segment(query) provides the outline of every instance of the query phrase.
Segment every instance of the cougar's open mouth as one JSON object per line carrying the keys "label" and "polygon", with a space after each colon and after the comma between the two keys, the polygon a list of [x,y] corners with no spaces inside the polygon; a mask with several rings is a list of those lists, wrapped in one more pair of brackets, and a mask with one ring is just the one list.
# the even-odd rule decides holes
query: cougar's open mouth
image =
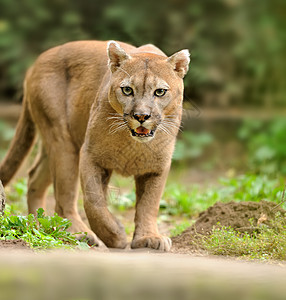
{"label": "cougar's open mouth", "polygon": [[154,133],[154,130],[151,130],[146,128],[142,126],[141,126],[137,127],[137,128],[133,130],[133,129],[131,130],[132,136],[139,137],[153,137]]}

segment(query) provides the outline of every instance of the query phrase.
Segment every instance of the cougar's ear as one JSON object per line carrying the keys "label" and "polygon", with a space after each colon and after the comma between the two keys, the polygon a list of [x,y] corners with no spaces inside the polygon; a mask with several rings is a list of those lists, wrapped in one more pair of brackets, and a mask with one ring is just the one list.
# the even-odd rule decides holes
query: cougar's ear
{"label": "cougar's ear", "polygon": [[110,41],[108,44],[107,48],[108,58],[109,58],[108,63],[109,66],[111,71],[114,73],[124,60],[132,58],[120,47],[120,46],[117,42],[113,41]]}
{"label": "cougar's ear", "polygon": [[190,55],[189,50],[182,50],[178,52],[169,57],[167,60],[173,67],[174,69],[177,73],[179,77],[184,78],[189,68],[190,59]]}

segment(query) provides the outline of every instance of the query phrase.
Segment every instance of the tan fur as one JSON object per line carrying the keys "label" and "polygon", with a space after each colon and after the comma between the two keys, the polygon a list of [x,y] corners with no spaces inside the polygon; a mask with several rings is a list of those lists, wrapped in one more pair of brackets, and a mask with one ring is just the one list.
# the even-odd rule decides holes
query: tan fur
{"label": "tan fur", "polygon": [[[56,201],[56,212],[72,221],[72,232],[88,232],[88,237],[92,243],[99,244],[101,239],[108,247],[125,248],[126,238],[123,226],[119,222],[107,209],[106,194],[109,180],[113,170],[125,176],[134,176],[136,184],[136,203],[135,230],[131,248],[147,247],[169,251],[171,244],[170,239],[159,234],[156,222],[160,198],[162,194],[170,165],[176,137],[181,120],[183,93],[183,78],[188,69],[189,58],[186,50],[177,53],[169,58],[160,50],[151,44],[137,48],[127,44],[113,42],[83,41],[69,43],[49,50],[42,54],[28,72],[25,81],[23,110],[12,145],[0,168],[0,179],[7,184],[32,145],[35,135],[35,124],[40,134],[42,142],[41,150],[35,163],[29,174],[28,201],[29,212],[35,213],[39,207],[44,207],[44,200],[47,187],[53,181]],[[84,206],[92,231],[83,223],[77,211],[77,201],[79,176],[84,196]],[[154,90],[168,89],[163,97],[154,96]],[[127,96],[123,93],[122,87],[131,87],[134,94]]]}

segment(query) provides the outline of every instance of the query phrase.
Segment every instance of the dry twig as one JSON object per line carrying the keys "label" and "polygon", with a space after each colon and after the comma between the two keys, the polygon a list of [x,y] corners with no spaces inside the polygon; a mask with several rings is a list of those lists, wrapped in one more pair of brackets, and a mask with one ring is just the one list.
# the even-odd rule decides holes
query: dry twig
{"label": "dry twig", "polygon": [[2,184],[1,179],[0,181],[0,215],[3,215],[4,214],[6,199],[3,185]]}
{"label": "dry twig", "polygon": [[[279,203],[270,210],[270,212],[274,211],[275,210],[285,202],[286,202],[285,194],[286,186],[286,185],[285,185],[283,190],[280,203]],[[268,220],[268,218],[266,214],[262,213],[259,219],[258,220],[257,224],[258,226],[262,223]]]}
{"label": "dry twig", "polygon": [[276,209],[285,202],[286,202],[285,196],[285,192],[286,186],[285,184],[283,191],[280,203],[279,203],[273,208],[270,210],[272,211]]}

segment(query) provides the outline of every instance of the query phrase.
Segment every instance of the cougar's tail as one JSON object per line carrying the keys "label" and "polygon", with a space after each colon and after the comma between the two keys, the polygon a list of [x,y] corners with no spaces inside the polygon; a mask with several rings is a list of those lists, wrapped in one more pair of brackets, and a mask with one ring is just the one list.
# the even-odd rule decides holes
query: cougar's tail
{"label": "cougar's tail", "polygon": [[0,179],[5,187],[14,175],[19,168],[24,159],[27,155],[32,145],[36,135],[36,130],[35,125],[32,119],[29,111],[26,97],[24,97],[23,106],[21,114],[16,128],[16,132],[6,156],[0,165]]}

